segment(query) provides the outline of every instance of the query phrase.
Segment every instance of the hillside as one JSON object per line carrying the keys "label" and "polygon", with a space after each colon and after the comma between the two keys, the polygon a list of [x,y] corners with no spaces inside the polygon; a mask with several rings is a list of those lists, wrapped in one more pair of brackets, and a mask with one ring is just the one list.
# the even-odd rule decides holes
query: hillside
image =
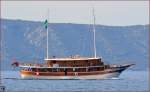
{"label": "hillside", "polygon": [[[149,26],[148,25],[144,25],[122,26],[114,26],[96,25],[96,38],[97,56],[102,57],[103,61],[106,63],[115,64],[130,63],[134,63],[137,65],[132,69],[139,70],[143,70],[148,69],[148,30]],[[3,63],[3,67],[1,67],[5,70],[9,70],[11,69],[10,65],[12,61],[12,60],[16,60],[20,62],[29,62],[36,63],[34,62],[42,63],[44,62],[43,58],[44,59],[46,51],[46,31],[43,26],[43,22],[37,22],[18,20],[9,20],[3,19],[2,22],[2,47],[3,57],[2,55]],[[72,55],[91,56],[89,57],[93,56],[93,36],[92,27],[91,25],[83,24],[60,23],[53,23],[49,25],[49,57],[55,56],[58,57],[66,57]]]}

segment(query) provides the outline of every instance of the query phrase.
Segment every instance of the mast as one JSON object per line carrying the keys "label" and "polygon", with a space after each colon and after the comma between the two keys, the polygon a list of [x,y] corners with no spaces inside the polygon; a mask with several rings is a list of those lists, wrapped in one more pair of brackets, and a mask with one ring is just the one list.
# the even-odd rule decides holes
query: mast
{"label": "mast", "polygon": [[93,18],[93,35],[94,43],[93,41],[94,53],[94,57],[96,58],[97,57],[96,46],[95,31],[95,14],[94,7],[92,8]]}
{"label": "mast", "polygon": [[[47,25],[46,31],[47,29],[47,45],[46,49],[47,47],[46,52],[47,54],[46,55],[47,60],[49,56],[49,46],[48,48],[49,42],[49,38],[48,40],[49,36],[48,25],[49,23]],[[49,22],[49,9],[47,11],[47,22]]]}

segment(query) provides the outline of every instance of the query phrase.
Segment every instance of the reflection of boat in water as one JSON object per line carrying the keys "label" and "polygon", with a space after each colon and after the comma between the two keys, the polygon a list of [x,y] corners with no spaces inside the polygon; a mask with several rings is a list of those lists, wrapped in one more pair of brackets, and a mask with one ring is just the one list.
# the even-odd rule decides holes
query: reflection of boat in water
{"label": "reflection of boat in water", "polygon": [[[102,58],[97,57],[96,52],[95,35],[95,15],[94,18],[93,29],[94,37],[94,57],[91,58],[87,57],[83,57],[77,56],[66,58],[58,58],[54,57],[52,58],[48,58],[48,23],[47,19],[45,22],[45,26],[47,30],[47,58],[45,59],[46,63],[44,64],[20,64],[17,62],[15,62],[11,65],[17,66],[22,68],[22,70],[20,72],[22,78],[27,79],[101,79],[117,77],[125,70],[129,67],[133,65],[133,64],[114,65],[104,64],[104,62],[100,59]],[[94,11],[93,14],[94,16]]]}

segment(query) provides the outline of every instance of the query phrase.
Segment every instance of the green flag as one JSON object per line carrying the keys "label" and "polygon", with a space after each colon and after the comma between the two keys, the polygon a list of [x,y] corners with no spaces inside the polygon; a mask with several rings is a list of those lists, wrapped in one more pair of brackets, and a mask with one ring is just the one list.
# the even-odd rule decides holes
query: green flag
{"label": "green flag", "polygon": [[48,20],[46,19],[44,23],[45,28],[47,29],[48,27]]}

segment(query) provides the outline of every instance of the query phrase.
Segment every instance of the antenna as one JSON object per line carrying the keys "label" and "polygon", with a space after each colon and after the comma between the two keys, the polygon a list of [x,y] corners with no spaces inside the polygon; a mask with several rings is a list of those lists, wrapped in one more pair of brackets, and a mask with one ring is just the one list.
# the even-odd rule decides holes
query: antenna
{"label": "antenna", "polygon": [[93,41],[94,52],[94,56],[96,59],[97,54],[96,49],[96,45],[95,32],[95,14],[94,7],[92,8],[93,18],[93,35],[94,43]]}
{"label": "antenna", "polygon": [[[46,27],[47,31],[47,48],[46,46],[47,50],[46,49],[47,53],[46,56],[48,60],[49,55],[48,51],[49,53],[49,46],[48,48],[49,42],[48,44],[49,40],[48,41],[49,36],[48,25],[49,23],[47,25],[47,29]],[[49,22],[49,13],[49,9],[47,9],[47,22]]]}

